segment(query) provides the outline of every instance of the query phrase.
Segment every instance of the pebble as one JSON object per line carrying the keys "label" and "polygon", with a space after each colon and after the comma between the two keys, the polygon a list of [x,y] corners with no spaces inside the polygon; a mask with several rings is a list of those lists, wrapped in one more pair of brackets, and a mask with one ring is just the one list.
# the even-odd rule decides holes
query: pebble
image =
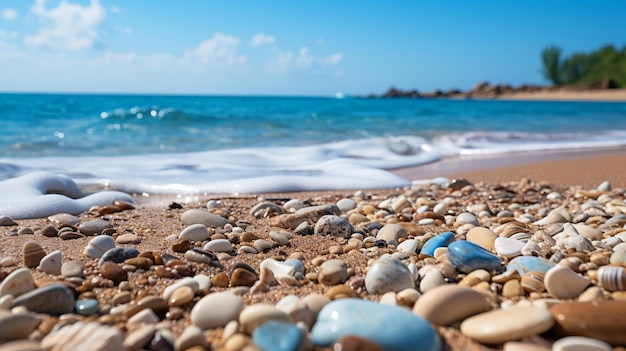
{"label": "pebble", "polygon": [[560,265],[556,265],[547,271],[544,278],[545,289],[552,295],[561,299],[570,299],[578,297],[591,283],[589,279],[576,273],[567,267]]}
{"label": "pebble", "polygon": [[387,224],[380,229],[377,234],[376,237],[377,240],[383,240],[387,242],[392,241],[396,241],[396,242],[400,240],[408,237],[408,233],[406,229],[402,226],[398,224],[392,223],[391,224]]}
{"label": "pebble", "polygon": [[522,241],[504,237],[497,237],[494,242],[494,248],[498,255],[507,258],[513,258],[522,255],[522,249],[525,247],[526,243]]}
{"label": "pebble", "polygon": [[105,326],[95,322],[91,322],[86,324],[82,322],[77,322],[54,331],[44,337],[41,343],[41,347],[46,350],[63,351],[88,350],[93,351],[125,350],[123,333],[116,327]]}
{"label": "pebble", "polygon": [[61,275],[62,259],[62,252],[59,250],[55,250],[42,258],[39,264],[38,269],[43,272],[54,275]]}
{"label": "pebble", "polygon": [[118,248],[112,248],[107,251],[100,257],[99,264],[102,267],[103,263],[108,261],[116,263],[121,263],[130,258],[137,257],[140,253],[138,249],[129,247],[122,247]]}
{"label": "pebble", "polygon": [[347,335],[342,337],[341,337],[334,342],[331,349],[335,351],[386,351],[376,344],[364,338],[352,335]]}
{"label": "pebble", "polygon": [[336,204],[339,209],[343,212],[345,213],[356,208],[357,206],[356,202],[352,199],[348,198],[344,198],[339,200]]}
{"label": "pebble", "polygon": [[491,306],[482,294],[472,288],[451,284],[447,284],[433,288],[418,298],[413,308],[413,313],[426,319],[430,322],[438,325],[447,326],[479,313],[485,312],[491,310]]}
{"label": "pebble", "polygon": [[434,266],[426,266],[423,268],[429,268],[420,280],[419,287],[420,292],[424,293],[438,286],[442,285],[446,283],[441,271]]}
{"label": "pebble", "polygon": [[255,329],[252,335],[252,339],[256,347],[263,351],[297,351],[301,343],[303,336],[302,331],[294,323],[272,320],[271,320]]}
{"label": "pebble", "polygon": [[66,213],[60,213],[48,217],[48,220],[54,224],[59,225],[63,225],[74,226],[81,222],[81,220],[79,217]]}
{"label": "pebble", "polygon": [[155,324],[159,322],[159,318],[151,308],[145,308],[140,310],[136,313],[128,318],[128,324],[137,326],[143,324]]}
{"label": "pebble", "polygon": [[112,237],[105,235],[100,235],[90,240],[87,246],[84,248],[83,253],[87,256],[93,258],[101,258],[104,253],[111,249],[115,248],[116,244],[115,245],[115,241]]}
{"label": "pebble", "polygon": [[12,257],[1,257],[0,260],[0,267],[7,267],[12,266],[16,264],[16,260]]}
{"label": "pebble", "polygon": [[195,294],[199,289],[199,284],[197,280],[190,277],[186,277],[181,279],[170,285],[163,290],[162,297],[164,300],[169,301],[174,291],[181,287],[186,286],[190,287]]}
{"label": "pebble", "polygon": [[224,252],[229,253],[233,251],[233,247],[231,243],[226,239],[215,239],[217,240],[212,240],[208,242],[208,243],[204,245],[203,249],[207,251],[222,252]]}
{"label": "pebble", "polygon": [[277,231],[271,231],[269,234],[270,239],[274,241],[276,244],[281,245],[288,245],[289,243],[289,238],[284,234],[286,233],[275,232]]}
{"label": "pebble", "polygon": [[0,215],[0,226],[13,226],[18,224],[10,217],[2,215],[1,217]]}
{"label": "pebble", "polygon": [[229,322],[233,320],[237,320],[244,307],[243,301],[237,296],[227,291],[223,292],[215,292],[205,296],[197,302],[191,310],[190,317],[193,324],[204,330],[214,328],[223,327]]}
{"label": "pebble", "polygon": [[105,261],[100,267],[100,274],[103,278],[112,280],[113,282],[118,283],[124,281],[128,279],[128,272],[124,270],[122,266],[111,261]]}
{"label": "pebble", "polygon": [[202,329],[194,325],[187,326],[176,340],[174,345],[176,350],[184,350],[191,351],[190,349],[195,346],[199,346],[203,347],[197,351],[203,350],[206,345],[206,339],[203,333]]}
{"label": "pebble", "polygon": [[467,273],[477,269],[484,269],[488,271],[499,271],[503,267],[500,258],[484,248],[476,244],[463,240],[451,243],[448,247],[447,258],[460,272]]}
{"label": "pebble", "polygon": [[241,329],[249,335],[252,335],[256,328],[264,324],[269,321],[291,322],[291,318],[285,313],[274,306],[265,304],[254,304],[246,306],[243,310],[242,309],[238,319]]}
{"label": "pebble", "polygon": [[318,273],[318,283],[326,285],[331,286],[344,283],[348,277],[347,267],[346,263],[342,260],[338,259],[334,259],[325,262],[320,265]]}
{"label": "pebble", "polygon": [[495,232],[487,228],[481,227],[474,227],[469,230],[466,235],[466,240],[473,243],[478,245],[490,251],[494,251],[494,243],[498,236]]}
{"label": "pebble", "polygon": [[626,345],[626,317],[626,305],[623,301],[609,300],[596,300],[589,302],[566,301],[552,306],[549,310],[556,322],[555,328],[553,330],[557,336],[583,336],[600,340],[615,345]]}
{"label": "pebble", "polygon": [[213,264],[213,262],[217,260],[217,257],[213,254],[207,251],[202,250],[194,248],[185,252],[184,257],[188,260],[192,262],[204,263],[209,265]]}
{"label": "pebble", "polygon": [[84,272],[82,264],[76,261],[66,261],[61,267],[61,274],[62,276],[67,278],[76,277],[83,278],[84,276]]}
{"label": "pebble", "polygon": [[456,223],[461,226],[466,224],[470,224],[476,226],[480,225],[479,224],[477,218],[472,214],[467,212],[463,212],[456,217]]}
{"label": "pebble", "polygon": [[334,301],[329,303],[320,311],[317,321],[312,329],[311,339],[314,344],[320,346],[329,346],[344,336],[353,335],[364,338],[387,350],[405,351],[441,351],[441,341],[439,336],[428,321],[412,313],[403,307],[389,306],[366,300],[348,298]]}
{"label": "pebble", "polygon": [[455,240],[455,235],[451,232],[445,232],[433,237],[426,242],[421,249],[420,254],[428,255],[429,256],[433,256],[436,249],[440,247],[446,247]]}
{"label": "pebble", "polygon": [[257,204],[250,210],[249,214],[257,218],[262,218],[266,217],[270,214],[276,215],[278,214],[282,214],[286,211],[283,207],[278,205],[271,202],[266,201]]}
{"label": "pebble", "polygon": [[479,314],[464,320],[460,325],[460,329],[463,334],[472,338],[482,343],[491,344],[497,344],[520,339],[532,337],[548,331],[554,324],[554,319],[548,310],[539,307],[521,306],[515,306],[505,309],[499,309]]}
{"label": "pebble", "polygon": [[117,244],[138,244],[142,241],[141,237],[135,234],[131,233],[126,233],[118,236],[115,240]]}
{"label": "pebble", "polygon": [[87,236],[100,235],[105,229],[112,228],[111,222],[103,220],[97,219],[81,223],[78,228],[79,232]]}
{"label": "pebble", "polygon": [[373,263],[371,267],[368,268],[365,278],[365,286],[368,293],[373,294],[383,294],[390,291],[398,292],[407,288],[415,288],[415,282],[411,273],[407,267],[400,261],[394,258],[390,254],[385,254]]}
{"label": "pebble", "polygon": [[256,239],[253,244],[253,248],[259,252],[264,252],[269,250],[273,248],[273,243],[263,239]]}
{"label": "pebble", "polygon": [[72,312],[75,305],[75,301],[73,293],[66,285],[57,283],[52,283],[23,294],[15,299],[13,305],[16,306],[24,306],[29,310],[34,312],[43,313],[54,315],[60,315]]}
{"label": "pebble", "polygon": [[334,215],[324,215],[319,219],[315,225],[314,230],[314,235],[332,236],[346,238],[350,238],[350,237],[354,231],[352,224],[345,218]]}
{"label": "pebble", "polygon": [[297,199],[290,199],[290,200],[284,203],[283,206],[286,210],[293,212],[294,212],[301,209],[306,207],[306,206],[301,200]]}
{"label": "pebble", "polygon": [[613,349],[610,345],[604,342],[599,340],[586,337],[578,336],[570,336],[557,340],[552,346],[552,351],[612,351]]}
{"label": "pebble", "polygon": [[400,243],[397,247],[398,251],[402,252],[411,253],[415,253],[417,249],[418,245],[418,242],[414,239],[408,239]]}
{"label": "pebble", "polygon": [[33,330],[39,325],[40,321],[39,319],[29,314],[13,314],[0,311],[0,344],[9,341],[23,339],[27,339]]}
{"label": "pebble", "polygon": [[181,216],[181,220],[184,225],[202,224],[208,227],[214,228],[219,227],[224,227],[228,222],[228,220],[218,215],[199,209],[192,209],[185,211]]}
{"label": "pebble", "polygon": [[44,256],[46,256],[46,253],[42,247],[37,243],[33,241],[27,241],[23,246],[23,262],[26,267],[31,268],[37,267]]}
{"label": "pebble", "polygon": [[168,301],[168,305],[178,307],[183,306],[187,304],[192,301],[194,296],[194,292],[192,288],[188,286],[181,286],[172,293]]}
{"label": "pebble", "polygon": [[207,226],[203,224],[192,224],[182,230],[178,237],[180,239],[187,239],[191,241],[203,241],[209,239],[209,235]]}
{"label": "pebble", "polygon": [[33,290],[35,287],[35,285],[31,270],[25,267],[17,269],[4,278],[0,283],[0,297],[2,297],[9,294],[15,297]]}
{"label": "pebble", "polygon": [[252,287],[256,281],[258,281],[258,275],[254,272],[247,269],[241,268],[235,268],[231,273],[229,279],[231,287],[240,286],[245,286]]}
{"label": "pebble", "polygon": [[99,303],[97,299],[80,299],[82,300],[77,300],[75,303],[75,309],[77,313],[84,316],[88,316],[98,312],[99,308]]}
{"label": "pebble", "polygon": [[597,272],[597,276],[598,284],[602,287],[608,291],[626,291],[626,267],[618,266],[611,266],[607,265],[599,268]]}
{"label": "pebble", "polygon": [[547,260],[541,257],[525,256],[521,256],[513,259],[507,264],[507,271],[511,270],[515,270],[521,275],[525,274],[525,273],[534,271],[538,272],[545,273],[556,264]]}
{"label": "pebble", "polygon": [[272,272],[275,278],[278,279],[282,277],[293,277],[296,271],[296,269],[293,265],[278,261],[274,259],[269,258],[262,261],[260,265],[260,270],[267,269]]}
{"label": "pebble", "polygon": [[146,324],[132,331],[127,334],[124,340],[124,345],[127,350],[142,350],[153,338],[157,330],[154,325]]}

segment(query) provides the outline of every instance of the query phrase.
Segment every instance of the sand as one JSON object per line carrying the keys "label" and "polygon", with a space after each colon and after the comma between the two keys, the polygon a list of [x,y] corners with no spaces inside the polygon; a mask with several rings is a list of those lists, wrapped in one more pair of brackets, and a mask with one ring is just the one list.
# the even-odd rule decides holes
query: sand
{"label": "sand", "polygon": [[[476,184],[496,184],[512,182],[504,187],[486,185],[482,188],[495,193],[500,188],[507,188],[512,192],[523,193],[522,189],[542,189],[530,193],[538,197],[548,191],[560,192],[571,198],[578,189],[591,190],[607,179],[614,188],[626,188],[626,149],[581,152],[522,154],[512,157],[493,157],[449,159],[434,164],[393,171],[409,180],[442,176],[453,178],[465,178]],[[209,199],[219,200],[221,204],[215,211],[230,219],[231,223],[239,223],[260,238],[268,238],[269,231],[276,230],[269,218],[254,219],[248,211],[260,201],[267,200],[282,204],[288,199],[297,198],[311,205],[336,203],[340,199],[353,196],[358,189],[347,189],[343,191],[330,191],[232,196],[214,195],[183,197],[160,196],[154,197],[135,197],[139,205],[137,209],[100,216],[95,212],[80,214],[83,221],[104,217],[113,223],[116,237],[124,233],[134,233],[141,238],[140,244],[126,245],[136,247],[143,252],[167,253],[183,256],[172,251],[170,236],[177,235],[186,226],[179,220],[182,213],[189,208],[205,208]],[[236,261],[246,263],[258,271],[261,262],[267,258],[284,259],[290,257],[302,257],[308,273],[316,272],[316,266],[312,262],[316,257],[345,260],[355,278],[364,276],[368,262],[374,257],[394,252],[394,248],[381,248],[374,253],[344,249],[347,243],[342,238],[294,235],[288,246],[278,246],[264,253],[238,255],[222,262],[223,269],[196,263],[188,264],[194,273],[215,276],[229,270]],[[97,273],[92,261],[81,254],[90,237],[66,240],[55,237],[44,237],[37,230],[51,223],[47,219],[19,220],[17,226],[1,227],[2,243],[0,257],[14,257],[18,265],[0,268],[0,272],[7,273],[22,265],[22,246],[29,240],[38,241],[47,253],[58,249],[64,251],[64,260],[76,260],[84,264],[89,275]],[[317,283],[312,276],[302,282],[302,287],[274,287],[269,292],[242,296],[246,305],[262,302],[274,304],[289,293],[302,297],[312,293],[327,294],[330,288]],[[134,302],[147,295],[160,295],[165,286],[170,285],[173,279],[153,278],[154,271],[144,272],[140,271],[130,273],[128,280]],[[501,349],[503,345],[483,345],[463,335],[454,326],[437,328],[447,350],[480,350]],[[367,201],[375,204],[387,198],[405,194],[413,200],[427,193],[436,194],[441,198],[449,193],[444,189],[438,192],[415,189],[384,189],[380,190],[364,190]],[[171,330],[178,336],[190,322],[189,315],[192,305],[183,306],[182,318],[169,321]],[[113,295],[119,292],[118,287],[92,289],[102,305],[110,303]],[[441,226],[424,226],[420,228],[413,224],[411,236],[432,235],[446,230]],[[207,340],[215,350],[222,344],[222,329],[218,328],[204,333]],[[355,288],[362,298],[377,300],[381,297],[365,293],[356,278],[347,283]],[[35,277],[39,281],[57,279],[33,270]],[[36,234],[11,234],[27,227],[34,229]],[[485,198],[487,205],[496,209],[503,206],[499,200],[491,204]],[[213,238],[228,237],[228,233],[222,234],[213,229]],[[168,206],[174,202],[181,204],[183,209],[173,209]],[[379,220],[385,223],[399,221],[400,217]],[[210,292],[221,291],[227,288],[213,287]],[[118,325],[124,325],[124,321],[118,321]],[[201,297],[196,295],[194,303]],[[551,186],[542,185],[547,181]]]}
{"label": "sand", "polygon": [[626,101],[626,89],[608,89],[606,90],[592,90],[570,91],[566,90],[556,91],[523,92],[519,92],[501,95],[496,99],[509,100],[527,100],[550,101],[585,101],[622,102]]}

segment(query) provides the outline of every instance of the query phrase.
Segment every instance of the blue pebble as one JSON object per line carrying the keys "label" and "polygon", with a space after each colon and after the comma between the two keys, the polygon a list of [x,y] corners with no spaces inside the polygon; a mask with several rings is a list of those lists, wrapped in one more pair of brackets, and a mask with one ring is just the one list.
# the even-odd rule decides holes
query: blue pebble
{"label": "blue pebble", "polygon": [[442,247],[446,247],[456,239],[454,233],[448,231],[438,235],[430,239],[425,243],[420,251],[420,254],[426,254],[424,255],[434,256],[434,252],[437,248]]}
{"label": "blue pebble", "polygon": [[513,259],[508,263],[507,267],[507,271],[512,270],[516,270],[521,275],[528,272],[535,271],[545,273],[556,264],[545,259],[540,257],[530,256],[520,256]]}
{"label": "blue pebble", "polygon": [[484,269],[488,271],[501,271],[502,265],[500,258],[484,248],[469,241],[462,240],[451,243],[448,247],[447,258],[460,272],[469,273],[477,269]]}
{"label": "blue pebble", "polygon": [[286,322],[271,320],[256,328],[253,333],[252,338],[254,345],[262,351],[294,351],[298,350],[302,340],[302,332],[295,324]]}
{"label": "blue pebble", "polygon": [[439,335],[427,320],[412,313],[408,309],[396,306],[385,305],[370,301],[352,298],[346,298],[333,301],[324,306],[320,312],[316,322],[312,329],[312,335],[311,339],[314,344],[320,346],[329,346],[338,339],[347,335],[355,335],[366,339],[381,346],[384,350],[409,351],[439,351],[441,347],[441,341]]}
{"label": "blue pebble", "polygon": [[84,316],[88,316],[93,314],[97,312],[99,309],[99,305],[98,300],[94,299],[83,299],[81,300],[77,300],[75,303],[75,309],[77,313]]}

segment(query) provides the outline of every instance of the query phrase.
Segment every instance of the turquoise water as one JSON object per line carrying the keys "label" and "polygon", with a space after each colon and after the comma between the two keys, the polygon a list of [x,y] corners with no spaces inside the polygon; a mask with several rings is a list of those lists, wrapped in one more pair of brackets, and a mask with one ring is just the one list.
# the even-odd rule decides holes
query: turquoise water
{"label": "turquoise water", "polygon": [[[298,181],[289,190],[314,188],[335,182],[335,178],[323,179],[332,170],[349,164],[352,168],[376,172],[365,186],[389,185],[385,169],[435,162],[443,157],[462,155],[621,146],[626,145],[626,103],[376,99],[305,97],[228,97],[206,96],[0,94],[0,180],[39,170],[68,174],[84,183],[104,183],[132,191],[150,189],[154,192],[230,190],[216,185],[239,180],[238,184],[260,184],[269,177],[321,177],[322,182]],[[349,178],[359,184],[357,175],[342,175]],[[256,190],[253,185],[242,188]]]}

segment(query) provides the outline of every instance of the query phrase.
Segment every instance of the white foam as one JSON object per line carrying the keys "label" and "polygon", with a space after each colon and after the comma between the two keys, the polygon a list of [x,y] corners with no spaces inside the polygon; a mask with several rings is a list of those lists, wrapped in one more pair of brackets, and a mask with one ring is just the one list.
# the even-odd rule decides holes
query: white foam
{"label": "white foam", "polygon": [[96,205],[100,206],[109,205],[116,199],[124,201],[133,202],[132,197],[127,194],[116,191],[104,191],[85,196],[75,183],[68,177],[45,172],[36,172],[0,182],[0,215],[8,216],[14,219],[39,218],[61,213],[77,214],[86,211],[92,206]]}

